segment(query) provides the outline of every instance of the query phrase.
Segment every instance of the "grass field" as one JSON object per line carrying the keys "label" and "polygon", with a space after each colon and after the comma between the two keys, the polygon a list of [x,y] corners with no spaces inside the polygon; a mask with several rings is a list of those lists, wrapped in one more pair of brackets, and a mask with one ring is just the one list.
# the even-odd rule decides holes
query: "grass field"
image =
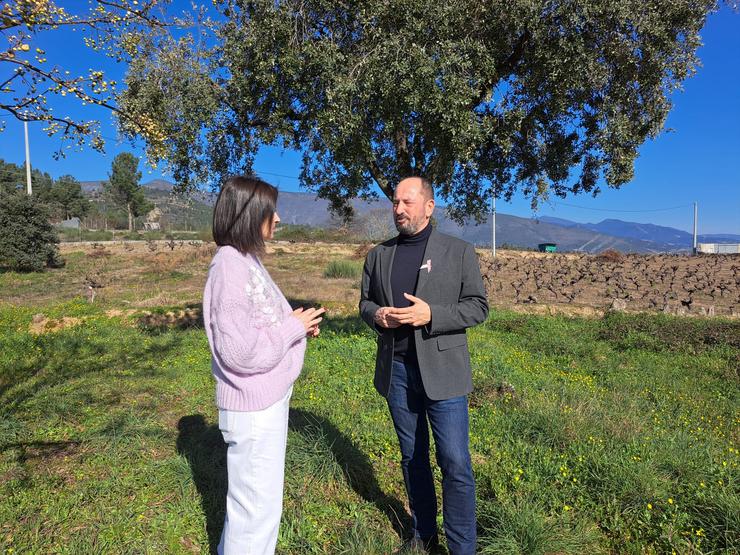
{"label": "grass field", "polygon": [[[740,486],[738,468],[740,321],[611,314],[602,319],[530,316],[497,310],[486,323],[469,332],[476,390],[471,396],[471,446],[478,488],[478,519],[481,553],[740,553]],[[165,329],[140,326],[134,317],[110,316],[111,303],[91,304],[79,298],[58,304],[38,295],[33,303],[0,303],[0,553],[208,553],[219,541],[225,501],[225,450],[217,425],[207,343],[202,328]],[[371,333],[345,309],[328,320],[320,338],[312,341],[291,403],[285,505],[277,552],[295,554],[329,553],[386,554],[397,548],[408,525],[395,435],[384,403],[371,386],[375,345]],[[68,327],[35,335],[29,331],[35,313],[51,319],[70,318]],[[0,282],[24,285],[23,276],[4,274]],[[273,258],[274,265],[299,264],[285,255]]]}

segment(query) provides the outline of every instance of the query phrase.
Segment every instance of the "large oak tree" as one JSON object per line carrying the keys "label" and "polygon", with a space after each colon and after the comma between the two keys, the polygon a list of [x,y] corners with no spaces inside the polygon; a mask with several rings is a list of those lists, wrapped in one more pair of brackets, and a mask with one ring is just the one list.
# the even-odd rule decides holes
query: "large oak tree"
{"label": "large oak tree", "polygon": [[[150,158],[167,160],[182,188],[251,169],[254,152],[263,144],[276,144],[304,151],[302,183],[333,203],[333,208],[348,215],[347,198],[372,195],[374,183],[390,198],[396,181],[409,174],[426,174],[449,205],[453,216],[482,215],[492,192],[507,199],[519,188],[535,202],[546,196],[598,191],[600,186],[618,187],[631,179],[639,145],[660,133],[671,106],[670,96],[696,68],[701,28],[718,3],[710,0],[614,0],[610,1],[458,0],[454,3],[425,0],[216,0],[217,15],[205,23],[206,36],[153,34],[139,44],[119,100],[125,113],[154,122],[158,130],[147,139]],[[138,132],[124,119],[121,128],[133,137]]]}

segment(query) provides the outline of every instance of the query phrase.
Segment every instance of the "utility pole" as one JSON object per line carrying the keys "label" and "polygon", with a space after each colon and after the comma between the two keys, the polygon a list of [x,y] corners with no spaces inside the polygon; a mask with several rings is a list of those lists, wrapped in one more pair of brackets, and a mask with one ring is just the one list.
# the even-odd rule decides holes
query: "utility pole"
{"label": "utility pole", "polygon": [[492,255],[495,259],[496,255],[496,200],[495,189],[492,188],[492,200],[491,204],[492,208],[491,207],[492,215]]}
{"label": "utility pole", "polygon": [[31,170],[30,161],[30,153],[28,133],[28,129],[27,120],[24,120],[25,144],[26,171],[27,187],[27,193],[30,197],[32,194]]}
{"label": "utility pole", "polygon": [[693,237],[693,254],[697,254],[697,237],[698,207],[698,203],[694,201],[694,214]]}

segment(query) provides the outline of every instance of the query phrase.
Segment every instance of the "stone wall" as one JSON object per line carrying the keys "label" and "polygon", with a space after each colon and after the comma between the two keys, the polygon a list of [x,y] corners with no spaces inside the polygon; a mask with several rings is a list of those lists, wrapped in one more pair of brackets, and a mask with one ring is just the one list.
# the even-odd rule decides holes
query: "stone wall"
{"label": "stone wall", "polygon": [[740,255],[707,255],[691,256],[667,255],[622,255],[613,251],[596,255],[563,253],[552,254],[512,251],[497,251],[497,258],[492,258],[490,251],[481,250],[478,255],[491,304],[502,306],[546,305],[634,311],[659,311],[675,314],[740,317]]}

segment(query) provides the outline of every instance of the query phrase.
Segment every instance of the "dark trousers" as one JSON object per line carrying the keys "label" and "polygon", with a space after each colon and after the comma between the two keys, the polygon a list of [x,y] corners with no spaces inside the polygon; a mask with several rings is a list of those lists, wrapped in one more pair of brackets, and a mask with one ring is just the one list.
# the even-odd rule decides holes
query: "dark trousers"
{"label": "dark trousers", "polygon": [[462,396],[444,400],[431,400],[425,394],[418,366],[407,362],[394,361],[390,386],[387,401],[400,445],[402,470],[412,515],[414,537],[426,540],[437,537],[436,515],[437,507],[433,478],[429,457],[429,421],[436,446],[436,459],[442,473],[443,522],[448,547],[452,555],[467,555],[476,553],[475,485],[468,445],[469,422],[467,396]]}

